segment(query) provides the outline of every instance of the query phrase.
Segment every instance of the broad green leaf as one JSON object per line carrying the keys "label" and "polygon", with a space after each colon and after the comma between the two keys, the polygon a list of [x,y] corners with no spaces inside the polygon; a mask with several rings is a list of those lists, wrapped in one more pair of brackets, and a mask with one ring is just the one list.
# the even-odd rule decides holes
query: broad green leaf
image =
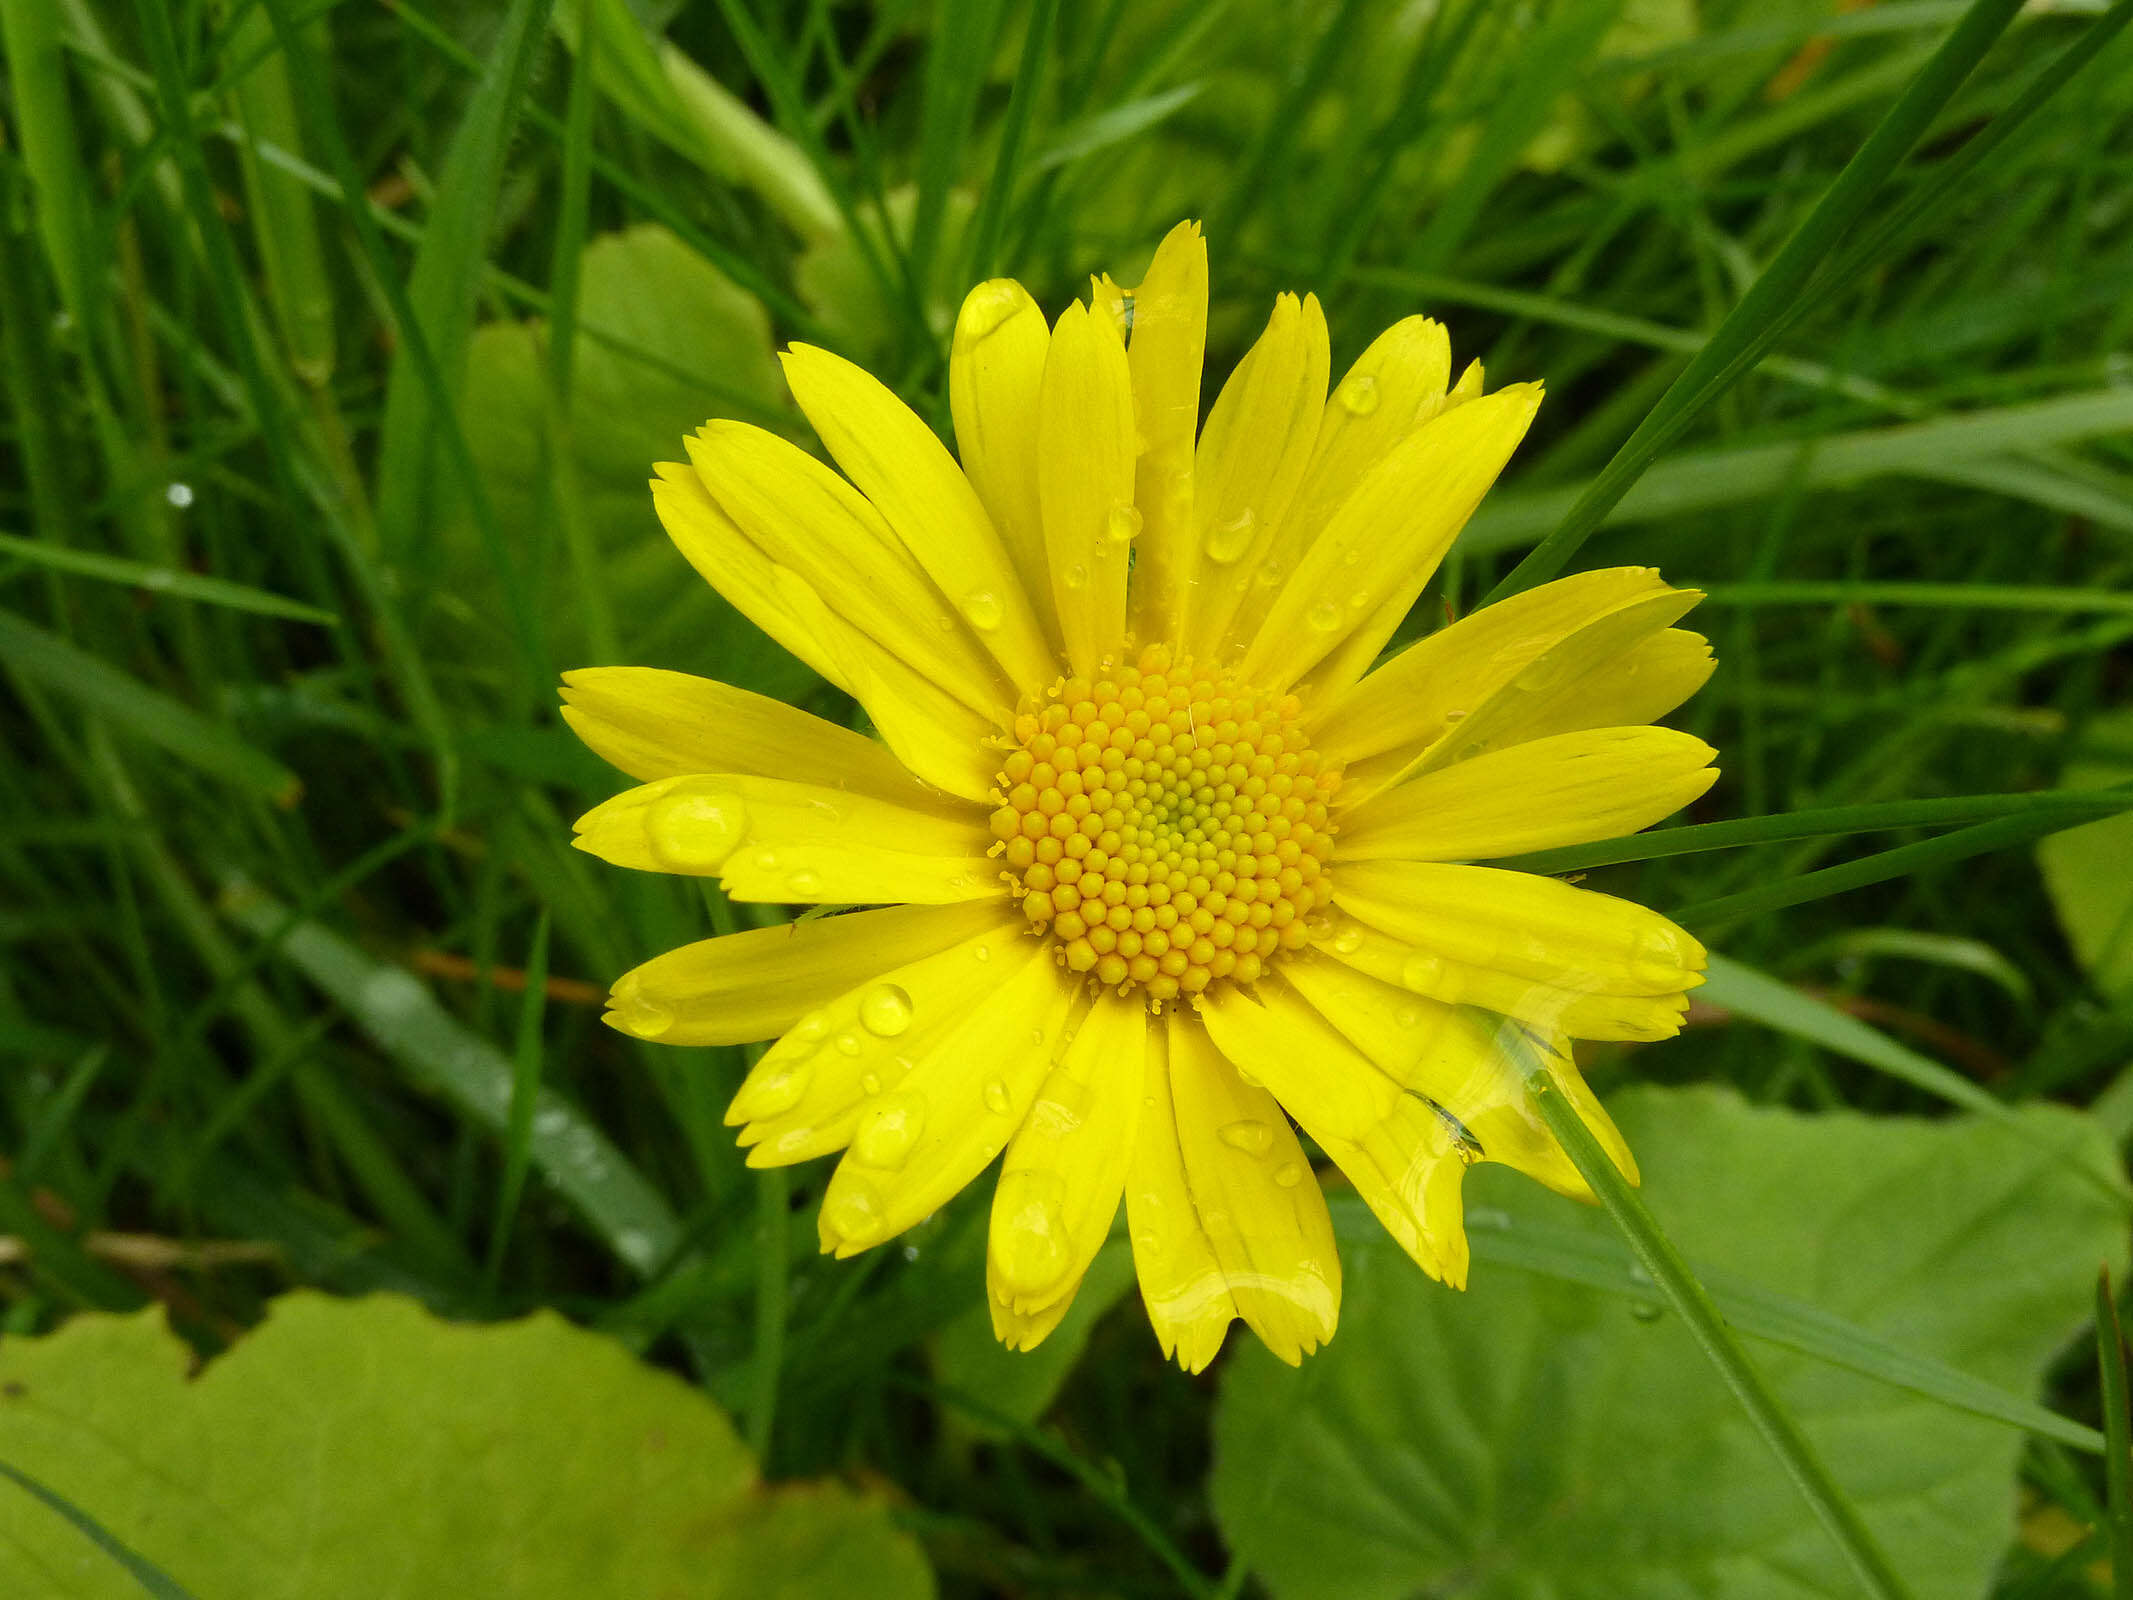
{"label": "broad green leaf", "polygon": [[[1116,1237],[1101,1247],[1060,1325],[1032,1352],[1012,1352],[1001,1345],[993,1332],[989,1310],[982,1301],[943,1329],[933,1349],[933,1369],[941,1383],[1020,1423],[1033,1424],[1046,1412],[1080,1359],[1096,1321],[1128,1292],[1135,1280],[1130,1243]],[[969,1412],[949,1413],[980,1438],[1008,1438],[1007,1429]]]}
{"label": "broad green leaf", "polygon": [[[347,1302],[304,1290],[275,1302],[266,1322],[194,1376],[195,1354],[164,1325],[161,1311],[79,1317],[48,1337],[0,1345],[0,1456],[190,1592],[220,1600],[371,1600],[380,1595],[477,1595],[505,1600],[598,1596],[826,1597],[856,1594],[923,1600],[934,1591],[924,1558],[877,1504],[830,1484],[766,1488],[727,1418],[700,1392],[549,1312],[492,1327],[443,1323],[412,1301],[383,1295]],[[120,1566],[47,1506],[0,1485],[0,1593],[135,1599],[142,1592]]]}
{"label": "broad green leaf", "polygon": [[[1429,1282],[1388,1242],[1368,1232],[1345,1248],[1346,1294],[1339,1336],[1300,1372],[1247,1348],[1226,1375],[1216,1427],[1215,1510],[1232,1547],[1282,1600],[1321,1595],[1353,1600],[1430,1593],[1571,1600],[1849,1596],[1857,1591],[1837,1552],[1675,1320],[1657,1304],[1494,1266],[1481,1251],[1465,1295]],[[2107,1144],[2088,1119],[2052,1107],[2024,1110],[2021,1130],[1976,1118],[1941,1123],[1754,1109],[1727,1092],[1642,1090],[1619,1097],[1612,1109],[1640,1156],[1651,1206],[1686,1253],[2009,1391],[2033,1393],[2047,1363],[2084,1319],[2095,1265],[2126,1259],[2115,1207],[2074,1168],[2106,1157]],[[1982,1596],[2014,1527],[2017,1432],[1785,1349],[1757,1346],[1757,1358],[1917,1595]],[[1533,1222],[1606,1236],[1609,1224],[1496,1167],[1476,1167],[1467,1183],[1476,1228]]]}
{"label": "broad green leaf", "polygon": [[[2133,998],[2133,812],[2054,834],[2040,842],[2037,853],[2044,880],[2063,930],[2098,990],[2115,999]],[[2062,780],[2072,789],[2133,782],[2133,710],[2118,710],[2096,718],[2089,726],[2090,743],[2127,754],[2097,756],[2070,764]]]}

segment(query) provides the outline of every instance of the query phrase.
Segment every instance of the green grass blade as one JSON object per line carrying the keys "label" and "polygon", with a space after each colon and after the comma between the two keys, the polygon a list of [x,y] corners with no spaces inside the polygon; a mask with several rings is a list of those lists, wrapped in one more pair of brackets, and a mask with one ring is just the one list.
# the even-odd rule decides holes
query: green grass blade
{"label": "green grass blade", "polygon": [[982,194],[970,231],[971,247],[965,279],[972,283],[991,278],[1001,270],[1001,243],[1021,168],[1022,155],[1054,46],[1059,0],[1036,0],[1029,17],[1023,48],[1002,125],[992,175]]}
{"label": "green grass blade", "polygon": [[1003,8],[994,0],[942,0],[929,44],[923,75],[921,124],[916,167],[917,198],[907,251],[909,276],[919,285],[930,285],[950,193],[960,178],[996,38],[1003,20]]}
{"label": "green grass blade", "polygon": [[1761,582],[1709,585],[1703,604],[1722,607],[1782,604],[1897,605],[2056,613],[2087,612],[2133,614],[2133,593],[2023,585],[1906,583],[1902,582]]}
{"label": "green grass blade", "polygon": [[1617,1224],[1636,1257],[1678,1315],[1843,1554],[1866,1592],[1882,1600],[1906,1600],[1908,1591],[1856,1509],[1740,1343],[1706,1289],[1556,1085],[1551,1069],[1537,1043],[1515,1025],[1503,1024],[1496,1034],[1507,1055],[1516,1063],[1534,1107]]}
{"label": "green grass blade", "polygon": [[[421,1087],[441,1094],[472,1120],[500,1135],[508,1129],[516,1072],[512,1060],[454,1019],[412,974],[370,958],[316,922],[290,924],[282,906],[258,890],[243,888],[225,896],[225,912],[241,926],[262,939],[281,935],[280,952],[292,965],[349,1012],[351,1019]],[[617,1257],[641,1274],[655,1271],[681,1240],[679,1222],[657,1190],[585,1114],[551,1090],[539,1093],[529,1147],[531,1162],[585,1218]]]}
{"label": "green grass blade", "polygon": [[1913,827],[1976,823],[2007,816],[2041,813],[2064,818],[2067,826],[2120,813],[2128,803],[2110,791],[2052,790],[2025,794],[1960,796],[1820,808],[1661,829],[1580,845],[1559,847],[1500,859],[1491,865],[1546,874],[1559,874],[1624,863],[1664,859],[1710,851]]}
{"label": "green grass blade", "polygon": [[0,533],[0,553],[37,566],[120,584],[162,595],[200,602],[242,612],[326,626],[338,626],[341,620],[335,613],[256,588],[186,571]]}
{"label": "green grass blade", "polygon": [[548,971],[550,915],[545,909],[537,921],[524,970],[525,983],[514,1046],[511,1091],[504,1131],[504,1163],[496,1212],[486,1259],[486,1277],[490,1293],[495,1294],[530,1162],[543,1065],[542,1039]]}
{"label": "green grass blade", "polygon": [[0,1475],[5,1477],[70,1524],[131,1577],[154,1600],[195,1600],[191,1594],[161,1569],[137,1554],[83,1509],[55,1491],[6,1462],[0,1460]]}
{"label": "green grass blade", "polygon": [[0,8],[0,44],[5,44],[11,100],[12,139],[18,144],[37,199],[33,209],[45,252],[65,305],[80,326],[95,325],[90,287],[88,200],[95,191],[80,164],[79,143],[69,101],[68,73],[62,45],[59,12],[55,0],[10,0]]}
{"label": "green grass blade", "polygon": [[83,650],[5,610],[0,610],[0,665],[109,720],[113,726],[155,744],[199,770],[257,794],[281,806],[292,806],[301,794],[301,783],[291,770],[238,737],[229,728]]}
{"label": "green grass blade", "polygon": [[1967,78],[2020,8],[2021,0],[1975,0],[1810,213],[1663,397],[1551,533],[1489,593],[1489,601],[1555,577],[1669,441],[1724,387],[1715,381],[1787,309],[1867,210],[1878,191]]}
{"label": "green grass blade", "polygon": [[2114,1600],[2133,1600],[2133,1414],[2128,1382],[2126,1346],[2107,1267],[2099,1272],[2096,1294],[2096,1327],[2099,1356],[2101,1403],[2107,1443],[2105,1461],[2107,1519]]}

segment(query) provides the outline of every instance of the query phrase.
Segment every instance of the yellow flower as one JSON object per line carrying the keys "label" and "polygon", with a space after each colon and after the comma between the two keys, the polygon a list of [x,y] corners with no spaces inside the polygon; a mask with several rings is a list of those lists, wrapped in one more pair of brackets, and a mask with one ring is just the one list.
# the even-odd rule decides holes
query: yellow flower
{"label": "yellow flower", "polygon": [[797,345],[783,359],[793,393],[843,475],[759,427],[711,421],[652,485],[658,515],[686,558],[745,615],[865,708],[878,740],[722,683],[637,667],[570,673],[564,715],[590,747],[643,783],[583,817],[578,845],[618,866],[716,877],[735,900],[877,907],[694,943],[646,962],[615,984],[609,1022],[632,1036],[698,1046],[774,1039],[728,1111],[755,1166],[844,1152],[819,1209],[822,1248],[849,1256],[922,1221],[1005,1151],[990,1218],[988,1298],[999,1337],[1027,1349],[1057,1325],[1124,1201],[1143,1298],[1165,1352],[1199,1371],[1239,1316],[1291,1363],[1334,1334],[1342,1278],[1324,1198],[1291,1121],[1314,1140],[1423,1269],[1457,1287],[1468,1269],[1459,1195],[1465,1165],[1495,1159],[1589,1199],[1492,1040],[1500,1016],[1545,1042],[1563,1090],[1627,1173],[1632,1158],[1568,1058],[1570,1039],[1654,1039],[1674,1033],[1705,961],[1697,942],[1656,913],[1558,881],[1470,863],[1639,830],[1701,795],[1715,777],[1705,743],[1649,723],[1695,692],[1712,668],[1704,639],[1670,626],[1699,598],[1637,568],[1585,572],[1477,612],[1372,665],[1524,433],[1541,398],[1534,383],[1484,393],[1478,363],[1452,383],[1444,328],[1415,316],[1385,331],[1330,393],[1328,335],[1316,298],[1285,295],[1197,435],[1207,298],[1205,242],[1188,223],[1166,237],[1138,291],[1101,279],[1052,326],[1017,282],[983,283],[961,307],[948,378],[960,467],[925,424],[870,375],[826,351]]}

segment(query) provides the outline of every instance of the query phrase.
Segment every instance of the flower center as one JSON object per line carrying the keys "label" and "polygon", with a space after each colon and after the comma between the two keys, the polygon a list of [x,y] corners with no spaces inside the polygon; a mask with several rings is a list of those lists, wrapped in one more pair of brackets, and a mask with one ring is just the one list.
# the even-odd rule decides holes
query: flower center
{"label": "flower center", "polygon": [[1008,885],[1034,927],[1049,934],[1060,962],[1122,992],[1138,985],[1157,1003],[1197,994],[1218,978],[1252,984],[1275,955],[1309,942],[1312,914],[1331,899],[1329,802],[1341,780],[1307,744],[1295,696],[1258,692],[1156,645],[1094,682],[1071,677],[1025,703],[1014,727],[1017,746],[1003,762],[991,823]]}

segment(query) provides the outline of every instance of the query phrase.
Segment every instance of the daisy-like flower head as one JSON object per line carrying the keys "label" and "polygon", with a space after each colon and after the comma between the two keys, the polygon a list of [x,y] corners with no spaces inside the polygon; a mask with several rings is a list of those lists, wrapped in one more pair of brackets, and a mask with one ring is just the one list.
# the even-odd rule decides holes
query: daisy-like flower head
{"label": "daisy-like flower head", "polygon": [[722,683],[642,668],[570,673],[564,716],[592,748],[642,783],[582,818],[578,845],[619,866],[715,877],[735,900],[873,907],[695,943],[652,959],[615,984],[609,1022],[631,1036],[697,1046],[773,1039],[728,1111],[755,1166],[844,1152],[819,1209],[822,1248],[849,1256],[918,1223],[1005,1153],[990,1216],[988,1298],[999,1337],[1026,1349],[1057,1325],[1124,1201],[1143,1299],[1165,1352],[1199,1371],[1239,1316],[1291,1363],[1334,1334],[1342,1283],[1330,1221],[1300,1126],[1425,1271],[1457,1287],[1468,1269],[1459,1190],[1468,1163],[1494,1159],[1589,1199],[1495,1039],[1504,1018],[1549,1050],[1556,1082],[1627,1173],[1632,1157],[1570,1060],[1572,1039],[1649,1040],[1674,1033],[1705,960],[1696,941],[1655,912],[1555,880],[1473,863],[1639,830],[1701,795],[1715,776],[1702,741],[1652,725],[1711,672],[1706,641],[1671,625],[1698,599],[1641,568],[1585,572],[1488,607],[1373,665],[1525,431],[1542,396],[1534,383],[1485,392],[1478,363],[1452,382],[1446,331],[1418,316],[1387,329],[1328,394],[1329,336],[1316,298],[1285,295],[1197,433],[1207,302],[1205,242],[1191,223],[1167,236],[1137,291],[1100,279],[1052,325],[1017,282],[973,289],[953,334],[949,393],[961,466],[922,421],[864,370],[806,345],[783,357],[791,389],[842,474],[765,430],[712,421],[652,485],[658,514],[684,556],[745,615],[862,706],[878,739]]}

